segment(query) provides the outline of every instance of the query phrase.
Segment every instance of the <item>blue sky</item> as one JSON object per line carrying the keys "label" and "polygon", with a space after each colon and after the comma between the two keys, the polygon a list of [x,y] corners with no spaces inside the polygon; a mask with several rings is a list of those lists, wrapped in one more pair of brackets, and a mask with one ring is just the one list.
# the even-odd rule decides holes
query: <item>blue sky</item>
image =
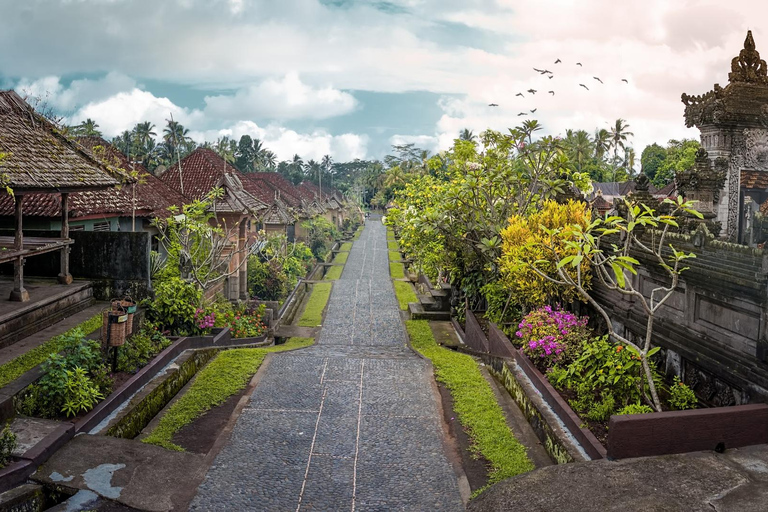
{"label": "blue sky", "polygon": [[[607,127],[620,117],[629,121],[638,153],[648,143],[698,135],[683,126],[680,93],[706,93],[716,81],[725,85],[731,58],[738,54],[748,27],[753,30],[758,47],[768,56],[768,31],[753,20],[768,19],[768,6],[759,1],[667,0],[628,1],[588,0],[464,0],[162,0],[0,0],[4,20],[0,38],[0,60],[0,86],[45,99],[73,124],[91,116],[110,137],[146,119],[160,126],[171,114],[190,129],[195,140],[214,140],[221,135],[258,137],[283,160],[297,153],[308,159],[330,154],[337,160],[382,157],[393,143],[412,142],[432,151],[446,149],[462,128],[506,130],[526,118],[538,118],[548,133],[561,134],[567,129]],[[533,68],[553,70],[553,79],[535,72]]]}

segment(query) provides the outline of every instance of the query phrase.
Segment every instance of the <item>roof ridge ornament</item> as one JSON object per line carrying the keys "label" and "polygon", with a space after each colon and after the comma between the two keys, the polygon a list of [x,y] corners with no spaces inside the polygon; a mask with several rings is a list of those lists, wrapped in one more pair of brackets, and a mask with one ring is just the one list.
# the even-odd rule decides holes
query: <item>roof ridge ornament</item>
{"label": "roof ridge ornament", "polygon": [[768,84],[768,68],[765,61],[761,59],[753,38],[751,30],[749,30],[744,43],[744,49],[741,50],[739,56],[732,59],[731,70],[729,77],[729,82],[742,82]]}

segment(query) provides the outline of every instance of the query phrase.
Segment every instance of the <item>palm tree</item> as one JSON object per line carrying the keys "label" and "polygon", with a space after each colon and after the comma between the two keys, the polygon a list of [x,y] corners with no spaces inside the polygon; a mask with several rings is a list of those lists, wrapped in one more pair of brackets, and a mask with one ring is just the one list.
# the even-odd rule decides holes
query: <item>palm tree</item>
{"label": "palm tree", "polygon": [[325,173],[329,175],[331,179],[331,187],[333,187],[333,176],[332,172],[333,168],[332,156],[325,154],[321,160],[321,164]]}
{"label": "palm tree", "polygon": [[277,162],[277,156],[271,151],[266,149],[262,151],[260,158],[260,162],[263,170],[274,172],[276,170]]}
{"label": "palm tree", "polygon": [[102,136],[101,132],[96,129],[100,126],[93,120],[87,117],[87,119],[75,127],[74,126],[73,134],[77,136],[96,136],[100,137]]}
{"label": "palm tree", "polygon": [[224,160],[229,163],[233,163],[235,160],[235,154],[237,147],[237,145],[235,141],[226,136],[218,138],[212,149]]}
{"label": "palm tree", "polygon": [[188,145],[191,139],[188,134],[189,130],[185,128],[178,122],[171,119],[167,121],[167,125],[163,132],[163,139],[168,148],[172,159],[178,150]]}
{"label": "palm tree", "polygon": [[459,139],[465,141],[469,141],[474,143],[476,141],[477,137],[473,132],[473,131],[466,128],[460,132]]}
{"label": "palm tree", "polygon": [[629,137],[635,135],[628,130],[629,126],[624,119],[619,118],[616,121],[610,132],[610,143],[614,151],[614,180],[615,182],[616,166],[618,159],[618,150],[620,147],[623,151],[626,148],[625,143]]}
{"label": "palm tree", "polygon": [[611,144],[610,142],[611,134],[607,130],[603,129],[596,129],[593,141],[594,144],[595,158],[599,160],[602,160],[609,149]]}
{"label": "palm tree", "polygon": [[626,147],[625,152],[624,165],[629,175],[629,178],[633,178],[634,175],[636,155],[634,148],[630,147]]}

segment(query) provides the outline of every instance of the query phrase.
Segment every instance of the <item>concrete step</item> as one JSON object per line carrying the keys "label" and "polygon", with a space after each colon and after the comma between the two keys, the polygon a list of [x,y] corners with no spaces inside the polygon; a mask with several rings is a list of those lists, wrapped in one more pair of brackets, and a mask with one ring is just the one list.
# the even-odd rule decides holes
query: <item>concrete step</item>
{"label": "concrete step", "polygon": [[414,303],[409,303],[408,308],[411,319],[416,320],[450,320],[450,312],[442,311],[431,311],[427,310],[419,303],[412,302]]}

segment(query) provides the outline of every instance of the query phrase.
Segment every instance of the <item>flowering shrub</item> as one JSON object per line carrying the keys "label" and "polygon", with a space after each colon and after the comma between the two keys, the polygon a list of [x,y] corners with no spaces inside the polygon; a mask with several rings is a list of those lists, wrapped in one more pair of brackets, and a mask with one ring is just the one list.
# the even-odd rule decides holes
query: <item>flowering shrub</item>
{"label": "flowering shrub", "polygon": [[589,331],[586,326],[588,317],[578,318],[573,314],[558,308],[554,309],[550,306],[545,306],[534,311],[525,316],[518,326],[519,330],[515,334],[521,340],[524,353],[537,364],[548,368],[555,364],[570,361],[589,337]]}
{"label": "flowering shrub", "polygon": [[675,376],[672,384],[669,389],[669,404],[672,408],[680,410],[691,409],[696,408],[697,402],[697,398],[693,390],[681,381],[679,377]]}
{"label": "flowering shrub", "polygon": [[207,314],[204,309],[198,308],[195,313],[194,317],[196,326],[202,331],[207,332],[207,330],[215,326],[216,313],[213,311]]}
{"label": "flowering shrub", "polygon": [[233,338],[241,338],[258,337],[265,333],[267,329],[266,325],[262,321],[263,314],[266,306],[262,305],[255,309],[239,308],[236,310],[228,311],[223,314],[223,323],[230,328],[231,334]]}

